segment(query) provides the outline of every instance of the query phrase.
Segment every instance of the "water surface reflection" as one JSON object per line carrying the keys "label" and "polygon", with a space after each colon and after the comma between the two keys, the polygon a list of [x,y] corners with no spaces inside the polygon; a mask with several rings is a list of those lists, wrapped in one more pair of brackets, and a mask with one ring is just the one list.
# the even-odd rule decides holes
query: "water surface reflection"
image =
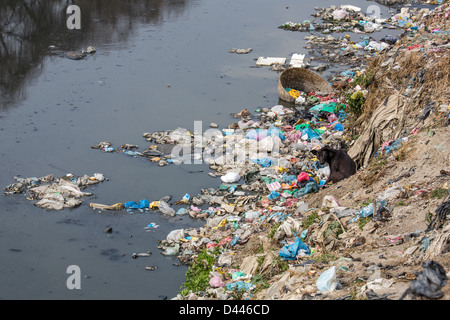
{"label": "water surface reflection", "polygon": [[[43,68],[44,58],[49,55],[60,54],[66,51],[83,49],[94,43],[119,46],[127,41],[139,24],[160,25],[169,17],[174,19],[183,14],[188,1],[184,0],[171,1],[155,0],[80,0],[76,1],[46,0],[35,1],[29,0],[2,0],[0,6],[0,109],[5,109],[25,98],[25,85],[38,76]],[[67,28],[67,19],[71,16],[66,13],[67,7],[73,4],[79,6],[81,13],[81,30]]]}

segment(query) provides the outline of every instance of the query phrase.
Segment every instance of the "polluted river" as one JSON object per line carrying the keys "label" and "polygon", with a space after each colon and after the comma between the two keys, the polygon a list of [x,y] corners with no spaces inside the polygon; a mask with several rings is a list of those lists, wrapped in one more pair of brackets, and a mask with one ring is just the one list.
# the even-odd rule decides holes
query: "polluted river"
{"label": "polluted river", "polygon": [[[102,210],[89,205],[126,203],[147,199],[150,203],[168,197],[173,205],[187,195],[196,195],[204,188],[218,188],[222,182],[209,174],[209,166],[206,162],[162,165],[155,159],[136,157],[132,153],[108,152],[94,148],[101,142],[108,141],[117,149],[126,144],[139,146],[139,152],[153,145],[143,137],[143,133],[171,130],[178,128],[208,130],[211,125],[221,131],[236,119],[232,115],[245,108],[251,111],[283,104],[277,92],[279,73],[267,66],[256,66],[258,57],[278,57],[290,59],[294,53],[307,54],[305,33],[287,31],[278,27],[289,21],[302,21],[311,19],[316,7],[352,5],[366,10],[375,3],[382,18],[391,9],[378,3],[360,0],[292,1],[226,1],[208,0],[152,1],[136,0],[124,2],[117,0],[76,1],[79,11],[67,12],[67,1],[46,0],[34,3],[29,1],[2,1],[0,5],[1,22],[0,81],[0,183],[3,188],[23,178],[48,176],[76,178],[87,175],[89,181],[95,181],[94,175],[102,177],[99,183],[88,184],[82,191],[88,193],[75,207],[58,210],[47,210],[36,205],[27,193],[2,194],[0,198],[0,299],[126,299],[166,300],[177,296],[186,277],[187,266],[172,255],[164,255],[158,245],[172,230],[202,227],[205,221],[187,215],[163,215],[158,210],[140,209]],[[319,75],[325,78],[347,66],[332,64]],[[399,35],[403,30],[382,30],[371,36],[378,40],[387,35]],[[75,59],[70,53],[88,49],[94,50]],[[80,275],[74,289],[71,275]],[[79,22],[78,28],[69,25],[72,21]],[[318,66],[320,62],[312,61],[311,67]],[[366,35],[352,35],[358,39]]]}

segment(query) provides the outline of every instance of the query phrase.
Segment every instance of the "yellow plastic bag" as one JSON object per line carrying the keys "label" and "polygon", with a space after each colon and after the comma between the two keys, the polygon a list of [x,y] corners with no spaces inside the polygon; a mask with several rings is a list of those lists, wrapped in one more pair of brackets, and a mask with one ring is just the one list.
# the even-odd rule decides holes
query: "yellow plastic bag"
{"label": "yellow plastic bag", "polygon": [[159,207],[159,203],[161,202],[158,201],[154,201],[150,203],[149,206],[150,209],[154,209]]}
{"label": "yellow plastic bag", "polygon": [[288,92],[292,97],[297,98],[300,96],[300,92],[298,90],[292,89]]}

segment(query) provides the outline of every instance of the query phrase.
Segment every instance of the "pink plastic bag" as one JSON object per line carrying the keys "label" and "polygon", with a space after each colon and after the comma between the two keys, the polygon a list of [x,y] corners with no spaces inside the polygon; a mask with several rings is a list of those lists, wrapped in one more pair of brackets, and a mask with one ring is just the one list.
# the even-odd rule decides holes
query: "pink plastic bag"
{"label": "pink plastic bag", "polygon": [[298,175],[297,179],[299,182],[304,181],[305,181],[309,180],[309,176],[306,172],[302,172]]}

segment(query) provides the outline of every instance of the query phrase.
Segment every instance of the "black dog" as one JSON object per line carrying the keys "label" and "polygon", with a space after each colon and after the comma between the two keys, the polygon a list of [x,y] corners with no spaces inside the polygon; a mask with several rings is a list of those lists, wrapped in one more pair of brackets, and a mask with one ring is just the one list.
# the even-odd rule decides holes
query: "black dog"
{"label": "black dog", "polygon": [[317,150],[312,150],[312,153],[318,157],[320,164],[328,163],[330,168],[330,174],[325,184],[331,182],[335,183],[348,177],[356,173],[356,164],[347,153],[343,150],[337,150],[333,149],[328,146],[326,146],[321,149]]}

